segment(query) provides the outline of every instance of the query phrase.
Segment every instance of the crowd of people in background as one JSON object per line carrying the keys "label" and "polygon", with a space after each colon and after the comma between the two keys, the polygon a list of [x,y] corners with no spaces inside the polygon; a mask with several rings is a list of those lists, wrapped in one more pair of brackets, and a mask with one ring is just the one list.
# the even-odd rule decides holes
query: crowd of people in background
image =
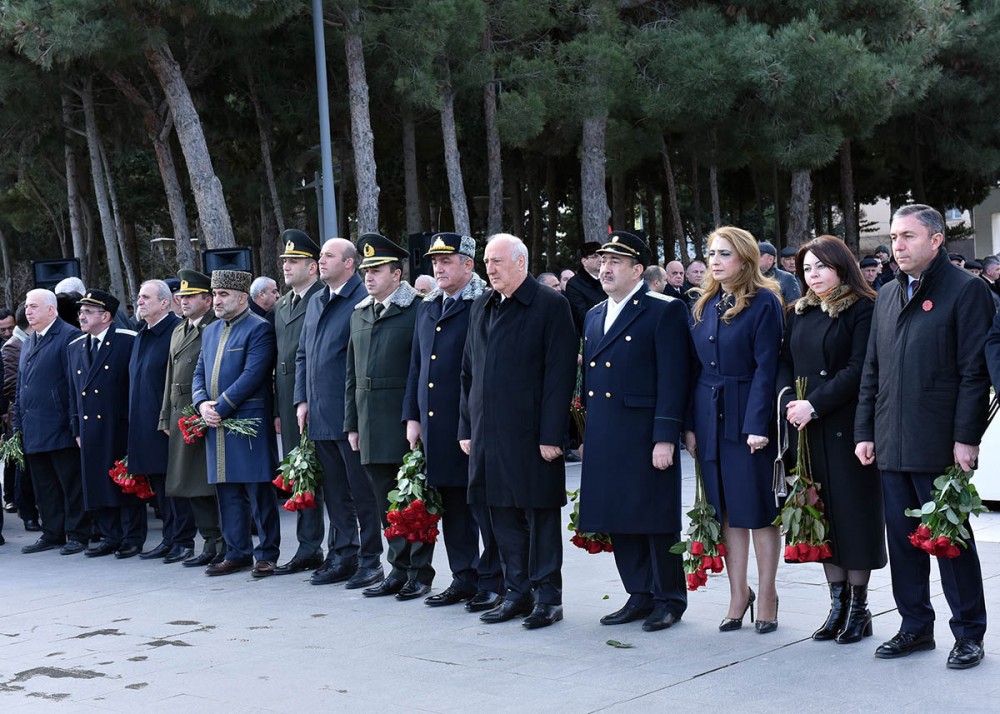
{"label": "crowd of people in background", "polygon": [[[779,455],[776,420],[807,439],[826,504],[832,554],[823,564],[830,591],[830,612],[812,638],[850,644],[874,634],[866,593],[871,571],[889,564],[902,625],[875,653],[889,659],[934,647],[928,554],[909,546],[906,510],[928,500],[934,477],[953,464],[974,470],[985,425],[990,376],[1000,378],[999,257],[970,261],[944,252],[944,221],[934,208],[910,204],[893,215],[891,243],[858,260],[838,237],[820,235],[801,246],[780,249],[736,227],[719,227],[709,236],[706,260],[658,262],[644,240],[624,230],[581,246],[577,268],[531,276],[526,245],[512,234],[496,234],[485,244],[485,280],[475,273],[476,241],[465,235],[438,232],[424,252],[434,274],[403,280],[408,251],[378,233],[317,243],[298,229],[282,233],[284,296],[273,278],[231,270],[181,270],[175,278],[145,281],[137,291],[134,323],[115,296],[72,279],[53,290],[31,289],[15,313],[0,310],[5,434],[21,434],[27,468],[6,463],[3,507],[40,536],[21,552],[158,560],[222,576],[244,571],[259,579],[310,571],[312,585],[343,584],[367,597],[422,598],[431,608],[461,604],[489,624],[520,618],[529,630],[561,621],[565,460],[582,460],[579,530],[608,534],[628,601],[600,622],[619,626],[641,619],[643,631],[667,630],[683,618],[688,595],[681,555],[669,551],[682,534],[680,447],[700,462],[705,494],[721,521],[731,602],[718,630],[740,631],[748,612],[756,634],[775,632],[780,618],[776,578],[782,547],[772,473]],[[443,539],[452,580],[432,595],[434,544],[391,535],[387,506],[406,453],[422,444],[428,481],[443,499]],[[940,566],[955,641],[947,666],[962,669],[982,661],[986,616],[980,565],[970,528],[969,547]],[[279,454],[296,448],[304,432],[313,440],[322,475],[315,508],[296,510],[296,549],[280,564],[279,496],[272,484]],[[162,529],[161,541],[147,551],[147,501],[119,489],[108,475],[127,455],[127,472],[147,476]],[[204,420],[206,437],[190,443],[178,420],[192,410]],[[585,428],[570,430],[570,405],[576,396],[587,415]],[[231,419],[255,421],[254,435],[234,433],[224,426]],[[751,542],[756,560],[757,591],[748,584]],[[922,363],[903,362],[916,350]]]}

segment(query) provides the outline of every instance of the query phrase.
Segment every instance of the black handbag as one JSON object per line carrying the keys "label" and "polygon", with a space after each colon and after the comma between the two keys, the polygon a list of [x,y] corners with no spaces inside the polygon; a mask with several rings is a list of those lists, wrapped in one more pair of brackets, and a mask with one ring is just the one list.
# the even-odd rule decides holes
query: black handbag
{"label": "black handbag", "polygon": [[786,471],[784,457],[789,447],[789,437],[787,420],[783,418],[781,406],[782,398],[786,392],[791,391],[791,387],[787,386],[778,393],[776,410],[777,414],[777,425],[778,453],[774,461],[772,486],[776,506],[781,507],[780,499],[787,496],[787,490]]}

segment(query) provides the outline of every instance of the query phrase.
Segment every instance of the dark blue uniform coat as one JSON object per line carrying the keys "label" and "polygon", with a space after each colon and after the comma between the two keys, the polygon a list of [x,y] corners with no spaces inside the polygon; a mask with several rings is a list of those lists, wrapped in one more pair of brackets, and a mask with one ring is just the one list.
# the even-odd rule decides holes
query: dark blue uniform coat
{"label": "dark blue uniform coat", "polygon": [[612,324],[607,334],[603,334],[608,301],[599,304],[587,314],[584,325],[584,380],[581,401],[587,412],[580,506],[580,531],[643,534],[680,532],[681,491],[680,455],[675,448],[674,465],[663,471],[652,466],[652,448],[657,441],[678,444],[689,388],[691,356],[687,309],[682,301],[653,293],[644,286],[632,296]]}
{"label": "dark blue uniform coat", "polygon": [[[692,394],[690,419],[697,437],[697,453],[701,466],[707,496],[719,515],[728,513],[731,527],[758,528],[769,525],[777,515],[772,488],[773,462],[777,453],[775,434],[775,386],[783,329],[782,305],[779,296],[762,288],[746,308],[727,324],[720,319],[717,307],[719,294],[712,298],[705,307],[701,321],[692,325],[692,335],[699,373]],[[767,447],[752,453],[746,442],[750,434],[771,437]]]}
{"label": "dark blue uniform coat", "polygon": [[458,444],[459,405],[461,388],[460,379],[463,353],[473,301],[483,293],[486,283],[475,274],[470,282],[446,312],[442,314],[444,294],[439,292],[419,305],[416,319],[407,388],[403,406],[403,420],[420,421],[427,468],[428,483],[436,487],[468,487],[468,458]]}
{"label": "dark blue uniform coat", "polygon": [[145,474],[165,474],[167,470],[169,439],[159,428],[160,412],[163,398],[170,344],[172,333],[182,319],[170,312],[151,328],[145,323],[136,334],[129,366],[129,415],[130,425],[128,436],[129,469],[132,473]]}
{"label": "dark blue uniform coat", "polygon": [[217,401],[216,410],[222,418],[255,418],[260,420],[255,438],[229,433],[224,429],[208,429],[205,437],[209,484],[269,482],[274,476],[277,463],[276,441],[273,424],[272,374],[276,355],[274,331],[271,323],[248,310],[229,321],[218,320],[205,327],[202,333],[202,347],[192,382],[192,397],[195,407],[208,400]]}
{"label": "dark blue uniform coat", "polygon": [[68,343],[80,335],[80,331],[57,317],[40,341],[33,333],[22,346],[17,381],[17,397],[14,413],[14,430],[22,432],[24,454],[43,453],[77,446],[70,424],[69,409],[71,394],[66,362],[66,351]]}
{"label": "dark blue uniform coat", "polygon": [[[136,332],[126,329],[117,329],[112,325],[106,334],[99,350],[92,362],[88,355],[88,335],[82,335],[68,345],[68,361],[74,396],[69,408],[74,432],[80,438],[84,504],[87,511],[103,508],[116,508],[125,505],[138,506],[142,501],[133,495],[123,494],[120,487],[111,480],[109,473],[115,462],[126,456],[129,430],[129,390],[128,367]],[[134,470],[129,463],[131,473],[141,473]]]}
{"label": "dark blue uniform coat", "polygon": [[312,440],[347,440],[347,435],[344,427],[346,366],[351,317],[355,306],[368,295],[359,276],[355,273],[341,288],[339,293],[331,298],[329,289],[325,287],[309,301],[296,355],[294,400],[296,405],[307,401],[309,405],[308,432]]}
{"label": "dark blue uniform coat", "polygon": [[539,445],[562,445],[568,428],[569,406],[575,384],[578,339],[568,302],[558,293],[543,287],[529,274],[510,298],[500,303],[500,293],[490,290],[473,303],[463,361],[459,439],[471,439],[469,503],[524,509],[561,508],[566,502],[564,461],[560,458],[547,462],[541,457]]}

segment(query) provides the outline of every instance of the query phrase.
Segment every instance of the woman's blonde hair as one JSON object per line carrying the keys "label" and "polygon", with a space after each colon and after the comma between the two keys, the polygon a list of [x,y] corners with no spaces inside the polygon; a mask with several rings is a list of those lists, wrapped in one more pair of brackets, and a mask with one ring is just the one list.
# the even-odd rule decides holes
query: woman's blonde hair
{"label": "woman's blonde hair", "polygon": [[[708,238],[709,248],[717,237],[727,240],[732,246],[741,263],[741,269],[731,285],[734,303],[722,316],[722,320],[728,324],[737,315],[748,306],[753,298],[760,289],[770,290],[781,299],[780,285],[776,280],[766,277],[762,274],[759,267],[760,253],[757,242],[753,235],[747,231],[733,226],[724,226],[716,229]],[[692,291],[698,296],[692,308],[692,314],[696,323],[701,321],[705,306],[714,298],[721,285],[708,270],[701,286]]]}

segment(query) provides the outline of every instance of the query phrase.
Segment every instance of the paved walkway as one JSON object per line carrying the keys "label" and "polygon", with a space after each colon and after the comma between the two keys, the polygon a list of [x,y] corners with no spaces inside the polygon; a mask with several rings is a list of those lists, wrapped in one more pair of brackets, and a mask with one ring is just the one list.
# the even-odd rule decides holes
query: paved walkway
{"label": "paved walkway", "polygon": [[[729,600],[725,575],[713,576],[707,588],[692,594],[684,621],[667,631],[645,634],[638,623],[619,627],[601,627],[599,617],[620,607],[625,599],[610,554],[592,556],[567,544],[564,571],[566,620],[545,630],[525,631],[515,622],[488,627],[460,606],[433,611],[419,601],[369,600],[340,586],[310,586],[305,576],[275,577],[255,582],[247,573],[213,579],[179,565],[108,558],[94,560],[48,552],[27,556],[18,550],[35,538],[9,520],[0,557],[0,706],[2,712],[260,712],[325,711],[364,712],[619,712],[705,709],[742,712],[997,711],[1000,692],[1000,629],[994,623],[986,642],[988,656],[980,667],[967,671],[946,670],[945,661],[952,643],[946,607],[933,569],[938,649],[891,662],[874,659],[874,648],[898,629],[886,569],[874,575],[870,596],[876,636],[854,646],[812,642],[809,636],[826,614],[827,596],[820,565],[782,565],[779,570],[780,628],[762,637],[749,628],[728,634],[716,631]],[[1000,516],[986,515],[978,523],[988,606],[995,618],[1000,612]],[[294,551],[294,516],[283,511],[284,560]],[[449,582],[443,547],[436,554],[439,589]],[[693,500],[690,460],[685,462],[685,500]],[[579,466],[568,467],[570,488],[579,484]],[[605,643],[613,639],[633,646],[621,650]]]}

